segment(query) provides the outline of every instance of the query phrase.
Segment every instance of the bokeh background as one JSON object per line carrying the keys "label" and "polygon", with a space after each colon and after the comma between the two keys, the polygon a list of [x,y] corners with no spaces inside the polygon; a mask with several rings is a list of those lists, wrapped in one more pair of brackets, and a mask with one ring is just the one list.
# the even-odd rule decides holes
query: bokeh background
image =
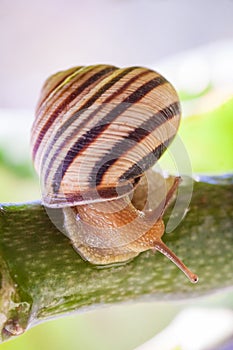
{"label": "bokeh background", "polygon": [[[140,65],[151,67],[161,72],[176,86],[182,100],[183,116],[180,134],[189,154],[194,173],[220,173],[233,172],[233,1],[229,0],[186,1],[182,0],[85,0],[43,0],[39,1],[19,0],[0,0],[0,198],[0,202],[11,202],[31,200],[40,198],[39,183],[30,162],[29,135],[34,113],[34,109],[42,83],[52,73],[72,66],[105,63],[121,66]],[[142,300],[135,304],[118,305],[70,316],[40,325],[30,330],[23,336],[0,346],[1,350],[42,349],[106,349],[133,349],[162,330],[180,310],[191,306],[209,309],[216,307],[233,308],[232,294],[228,292],[184,302],[146,302]]]}

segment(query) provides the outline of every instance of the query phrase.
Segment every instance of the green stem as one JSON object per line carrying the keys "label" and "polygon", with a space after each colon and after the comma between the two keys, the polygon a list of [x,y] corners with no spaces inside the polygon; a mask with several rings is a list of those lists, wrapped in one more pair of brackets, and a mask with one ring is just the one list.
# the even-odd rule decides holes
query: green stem
{"label": "green stem", "polygon": [[[34,203],[3,205],[0,214],[0,326],[3,340],[22,333],[26,328],[38,321],[42,321],[55,316],[95,305],[120,302],[130,300],[149,295],[153,296],[152,300],[189,298],[233,286],[232,262],[233,258],[233,251],[232,247],[233,239],[233,175],[228,177],[228,183],[222,184],[220,177],[218,185],[205,182],[195,182],[193,195],[189,210],[183,222],[171,233],[164,234],[163,240],[199,277],[199,282],[193,286],[179,269],[161,254],[149,252],[141,254],[130,262],[122,265],[105,268],[99,268],[82,260],[72,247],[69,240],[52,224],[43,207],[40,203]],[[169,215],[168,211],[165,215],[165,222]]]}

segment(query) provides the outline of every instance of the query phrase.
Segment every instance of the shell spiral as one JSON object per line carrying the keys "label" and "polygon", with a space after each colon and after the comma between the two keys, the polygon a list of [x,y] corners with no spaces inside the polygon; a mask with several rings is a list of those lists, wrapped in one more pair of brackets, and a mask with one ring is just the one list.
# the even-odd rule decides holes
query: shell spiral
{"label": "shell spiral", "polygon": [[33,160],[41,182],[43,202],[48,207],[60,207],[77,205],[91,202],[117,198],[130,192],[142,174],[156,162],[174,137],[178,129],[180,118],[180,106],[177,94],[172,85],[160,74],[147,68],[137,67],[118,68],[110,65],[95,65],[84,67],[75,67],[58,73],[48,78],[42,89],[41,96],[36,109],[36,114],[31,134],[31,144]]}

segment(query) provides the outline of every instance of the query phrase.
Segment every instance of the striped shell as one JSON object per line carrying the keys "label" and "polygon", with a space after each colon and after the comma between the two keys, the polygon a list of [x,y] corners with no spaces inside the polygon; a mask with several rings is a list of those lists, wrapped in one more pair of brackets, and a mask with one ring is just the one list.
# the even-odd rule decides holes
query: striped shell
{"label": "striped shell", "polygon": [[177,94],[172,86],[166,79],[156,72],[142,67],[119,68],[108,65],[96,65],[84,67],[76,67],[58,73],[52,76],[45,82],[36,111],[36,117],[32,128],[31,139],[32,153],[35,167],[40,177],[44,204],[50,207],[60,207],[77,205],[95,201],[101,201],[122,196],[131,191],[141,175],[157,161],[176,134],[180,118],[180,107]]}

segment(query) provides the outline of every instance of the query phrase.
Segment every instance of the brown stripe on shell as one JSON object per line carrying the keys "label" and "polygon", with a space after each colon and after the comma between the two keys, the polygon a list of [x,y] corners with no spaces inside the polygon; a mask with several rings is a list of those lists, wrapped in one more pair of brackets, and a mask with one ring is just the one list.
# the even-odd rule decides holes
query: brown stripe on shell
{"label": "brown stripe on shell", "polygon": [[55,90],[62,84],[63,84],[66,79],[71,76],[75,72],[79,71],[84,66],[79,66],[77,67],[73,67],[64,71],[63,71],[56,73],[48,78],[44,84],[44,85],[41,92],[41,96],[38,102],[36,109],[36,114],[39,113],[40,108],[49,97],[51,93],[54,93],[54,89]]}
{"label": "brown stripe on shell", "polygon": [[125,111],[133,104],[141,100],[148,93],[153,89],[166,82],[166,80],[160,76],[150,80],[139,87],[123,100],[123,102],[119,104],[115,107],[101,120],[101,124],[94,127],[89,130],[78,139],[71,149],[67,152],[66,156],[60,165],[58,170],[55,175],[61,172],[61,175],[59,179],[54,178],[54,184],[53,189],[55,193],[59,191],[60,184],[67,170],[77,156],[81,153],[95,141],[98,137],[108,126],[111,123],[121,114]]}
{"label": "brown stripe on shell", "polygon": [[146,169],[148,169],[154,165],[158,160],[172,141],[174,139],[175,135],[172,136],[172,137],[166,140],[148,154],[141,159],[140,161],[136,163],[130,168],[122,174],[119,180],[123,180],[123,181],[140,176],[144,171],[143,169],[145,169],[145,163],[146,165]]}
{"label": "brown stripe on shell", "polygon": [[[46,147],[48,152],[44,152],[44,156],[40,163],[44,164],[55,144],[62,134],[62,138],[64,131],[70,128],[72,123],[77,120],[77,118],[81,116],[83,112],[95,102],[108,88],[112,86],[130,71],[132,71],[136,67],[131,67],[123,70],[117,70],[117,72],[112,72],[106,77],[102,79],[96,83],[97,85],[93,87],[90,92],[91,96],[84,99],[84,103],[76,110],[74,114],[69,117],[66,121],[63,121],[63,124],[59,126],[58,130],[53,137],[50,143]],[[86,123],[85,120],[79,128],[83,128]],[[62,143],[66,145],[67,140]],[[92,90],[94,93],[93,95]]]}
{"label": "brown stripe on shell", "polygon": [[[67,193],[62,197],[57,196],[52,199],[52,202],[50,197],[44,197],[44,202],[50,207],[58,208],[60,207],[64,207],[64,200],[66,206],[72,206],[76,203],[84,204],[88,203],[93,202],[93,198],[95,198],[95,194],[92,189],[85,189],[81,191]],[[110,199],[125,195],[125,193],[130,193],[133,189],[138,183],[141,177],[137,177],[123,184],[120,184],[116,187],[111,186],[106,188],[100,187],[96,189],[99,198],[103,201],[110,200]]]}
{"label": "brown stripe on shell", "polygon": [[[45,153],[43,160],[43,164],[44,164],[49,155],[51,148],[55,147],[55,144],[58,139],[62,137],[63,134],[66,129],[71,127],[72,125],[81,115],[84,112],[93,104],[105,93],[114,85],[124,77],[128,74],[134,70],[138,70],[138,67],[131,67],[120,72],[120,74],[116,76],[101,87],[90,99],[86,101],[84,106],[76,111],[60,128],[54,136]],[[69,141],[77,135],[79,130],[82,130],[85,126],[92,118],[92,117],[103,108],[101,104],[97,110],[90,114],[89,117],[75,127],[68,136],[68,137],[63,140],[59,147],[51,158],[46,170],[45,178],[48,178],[48,173],[53,166],[54,161],[55,161],[58,154],[62,151],[63,147],[67,145]],[[113,99],[118,95],[122,93],[135,81],[143,76],[143,75],[148,74],[148,70],[144,70],[131,78],[112,94],[111,94],[105,99],[103,103],[109,102]],[[60,166],[54,174],[61,173]]]}
{"label": "brown stripe on shell", "polygon": [[[57,109],[59,105],[63,104],[65,100],[77,90],[80,86],[84,84],[90,79],[97,74],[107,69],[107,72],[109,69],[109,74],[105,76],[107,76],[111,74],[119,68],[113,66],[107,65],[97,65],[93,66],[83,67],[76,71],[66,78],[64,82],[58,86],[46,101],[46,108],[37,111],[36,115],[38,120],[41,114],[43,120],[43,115],[50,115]],[[85,90],[85,95],[93,88],[92,84],[90,83]],[[82,93],[76,95],[79,99],[83,97]],[[97,82],[93,77],[93,83],[97,84],[98,80]],[[99,80],[100,82],[103,78],[101,75]],[[67,107],[70,108],[69,104]],[[60,108],[62,112],[62,108],[60,107]],[[103,74],[104,77],[104,71]]]}
{"label": "brown stripe on shell", "polygon": [[[123,180],[122,174],[128,171],[136,164],[139,164],[141,169],[141,174],[147,170],[152,166],[150,162],[141,162],[146,156],[152,152],[156,156],[156,149],[160,149],[161,145],[165,144],[166,148],[168,146],[167,141],[168,140],[172,141],[174,136],[176,135],[177,128],[179,123],[180,115],[178,114],[160,126],[153,132],[146,137],[140,142],[136,143],[133,149],[125,153],[124,157],[120,157],[115,163],[111,171],[107,172],[103,178],[102,183],[112,183],[112,177],[114,176],[115,178],[113,183],[123,182],[128,179]],[[154,165],[158,160],[159,158],[154,157]],[[159,157],[163,154],[158,151]],[[134,176],[139,176],[136,172]],[[161,150],[165,151],[165,147]],[[124,171],[121,170],[124,169]]]}
{"label": "brown stripe on shell", "polygon": [[[40,131],[39,135],[36,140],[33,147],[33,158],[35,158],[38,149],[47,131],[52,126],[54,122],[58,117],[64,110],[70,102],[74,100],[82,92],[90,86],[94,84],[99,80],[113,71],[117,69],[116,68],[112,66],[104,66],[104,69],[92,75],[80,85],[78,86],[76,90],[72,91],[64,101],[56,107],[55,111],[51,114],[44,125]],[[95,72],[95,67],[93,67],[93,71]],[[90,71],[87,71],[87,75],[88,73]]]}
{"label": "brown stripe on shell", "polygon": [[[101,185],[102,180],[106,172],[112,169],[110,169],[119,158],[123,156],[125,152],[134,149],[135,143],[139,143],[147,136],[168,120],[172,118],[176,115],[180,113],[180,106],[178,101],[171,104],[163,109],[160,110],[155,114],[133,130],[123,139],[115,143],[111,150],[109,152],[110,155],[114,155],[114,158],[109,160],[109,155],[107,155],[101,159],[97,161],[93,167],[93,171],[90,177],[95,180],[92,184],[97,186]],[[143,171],[147,170],[149,168],[145,168]]]}
{"label": "brown stripe on shell", "polygon": [[[90,66],[88,67],[84,67],[71,74],[70,76],[66,76],[65,81],[60,84],[48,97],[40,108],[36,110],[36,118],[34,122],[31,143],[33,146],[33,158],[36,165],[37,165],[36,157],[40,157],[38,150],[44,141],[45,135],[50,134],[52,129],[47,127],[49,119],[54,119],[53,124],[57,120],[60,115],[64,110],[62,107],[67,99],[72,94],[75,89],[79,88],[80,85],[93,75],[93,70],[96,74],[96,66]],[[68,110],[72,105],[67,105]],[[56,118],[53,117],[56,113]],[[48,81],[51,79],[49,77]],[[66,71],[63,73],[66,74]],[[97,72],[99,71],[97,68]],[[46,94],[46,90],[44,93]],[[42,92],[43,95],[43,89]]]}
{"label": "brown stripe on shell", "polygon": [[[53,147],[54,143],[56,142],[66,129],[70,127],[72,123],[78,119],[81,115],[84,112],[89,108],[110,88],[120,80],[126,75],[132,71],[133,70],[138,68],[136,67],[131,67],[129,68],[124,70],[119,73],[121,74],[119,74],[102,86],[101,87],[95,94],[91,96],[91,98],[86,101],[85,102],[72,116],[63,124],[62,125],[57,132],[50,146]],[[109,102],[110,100],[115,97],[115,95],[111,98],[111,94],[105,101],[105,103]],[[78,128],[82,128],[86,124],[86,120],[84,120],[84,124],[78,125]],[[73,136],[69,136],[70,139]],[[91,114],[91,116],[89,119],[93,116]],[[77,131],[73,133],[74,135]],[[128,86],[129,82],[127,82]],[[68,141],[67,139],[66,142]]]}
{"label": "brown stripe on shell", "polygon": [[[66,71],[64,71],[64,75],[66,75],[66,79],[59,84],[47,97],[43,105],[41,105],[39,109],[36,109],[36,118],[34,128],[36,130],[41,130],[45,124],[47,120],[47,118],[51,116],[57,109],[59,105],[63,103],[70,94],[76,89],[93,74],[93,70],[95,73],[105,68],[105,66],[98,65],[97,67],[93,66],[79,68],[73,72],[69,75],[66,74]],[[41,98],[43,98],[43,94],[46,94],[46,89],[44,92],[42,89],[42,94]],[[47,79],[50,81],[50,78]]]}

